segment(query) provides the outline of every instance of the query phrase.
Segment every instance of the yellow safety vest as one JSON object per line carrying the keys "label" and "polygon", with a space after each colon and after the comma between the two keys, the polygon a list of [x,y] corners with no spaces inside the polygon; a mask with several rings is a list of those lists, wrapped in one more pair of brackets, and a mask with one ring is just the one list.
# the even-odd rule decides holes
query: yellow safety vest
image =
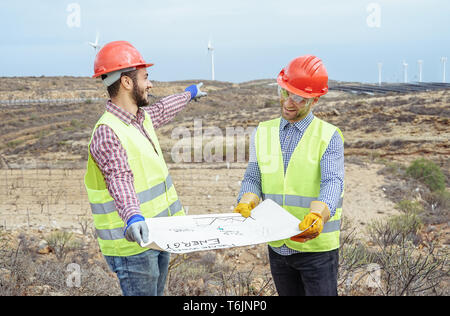
{"label": "yellow safety vest", "polygon": [[[338,128],[322,120],[315,118],[305,132],[291,157],[288,167],[285,174],[279,134],[281,118],[261,123],[258,128],[255,142],[258,162],[261,173],[261,180],[263,199],[272,199],[301,221],[310,211],[310,202],[318,200],[320,193],[321,172],[320,163],[323,155],[326,150],[333,135],[338,131],[344,141],[342,133]],[[325,225],[322,232],[317,238],[305,243],[295,242],[290,239],[275,241],[268,244],[274,247],[280,247],[284,245],[292,249],[302,252],[322,252],[329,251],[339,248],[339,240],[343,198],[343,193],[335,214]]]}
{"label": "yellow safety vest", "polygon": [[[148,134],[156,147],[157,153],[146,137],[132,125],[128,125],[109,112],[105,112],[95,126],[94,131],[101,125],[107,125],[114,131],[127,153],[129,165],[134,176],[134,187],[140,202],[140,210],[145,218],[176,216],[185,216],[184,210],[179,200],[163,156],[150,116],[146,112],[143,125]],[[85,184],[92,212],[98,240],[102,253],[107,256],[130,256],[139,254],[147,250],[134,242],[128,242],[124,237],[125,224],[117,212],[115,203],[108,190],[102,173],[91,155],[89,149],[89,156],[85,178]],[[92,137],[89,146],[92,141]]]}

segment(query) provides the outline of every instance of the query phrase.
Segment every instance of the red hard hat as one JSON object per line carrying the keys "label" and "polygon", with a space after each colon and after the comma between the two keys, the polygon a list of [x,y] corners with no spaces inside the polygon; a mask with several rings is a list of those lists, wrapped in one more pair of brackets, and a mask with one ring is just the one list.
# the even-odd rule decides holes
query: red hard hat
{"label": "red hard hat", "polygon": [[100,50],[96,57],[94,67],[94,74],[93,78],[96,78],[102,75],[123,69],[132,68],[147,68],[154,65],[146,63],[140,53],[129,42],[123,41],[116,41],[107,44]]}
{"label": "red hard hat", "polygon": [[305,98],[311,98],[323,96],[328,93],[328,75],[325,67],[320,59],[314,56],[307,55],[305,56],[299,57],[290,62],[288,66],[281,71],[278,77],[277,81],[280,86],[290,92]]}

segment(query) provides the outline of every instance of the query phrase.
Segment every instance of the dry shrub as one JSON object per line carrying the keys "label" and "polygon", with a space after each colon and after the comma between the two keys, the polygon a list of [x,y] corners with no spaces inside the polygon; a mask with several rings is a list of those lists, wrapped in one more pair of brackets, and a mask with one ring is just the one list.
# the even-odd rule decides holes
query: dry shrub
{"label": "dry shrub", "polygon": [[434,225],[448,222],[450,218],[450,192],[446,191],[439,191],[435,192],[430,192],[424,195],[424,199],[426,204],[425,212],[426,216],[423,217],[424,223]]}
{"label": "dry shrub", "polygon": [[[83,248],[72,249],[69,254],[65,247],[64,257],[66,261],[56,258],[56,254],[37,255],[37,246],[33,243],[32,238],[23,234],[19,236],[19,242],[17,246],[6,233],[0,236],[0,296],[96,296],[121,295],[121,291],[116,277],[112,274],[104,261],[92,257],[92,251],[89,255],[87,248],[92,247],[97,247],[96,241]],[[80,284],[73,284],[67,283],[71,276],[70,264],[80,266]]]}
{"label": "dry shrub", "polygon": [[410,212],[392,218],[382,222],[377,222],[370,226],[368,230],[371,240],[375,243],[374,250],[374,263],[378,266],[381,271],[381,282],[378,288],[379,294],[392,296],[441,295],[445,295],[448,290],[445,285],[448,280],[448,254],[445,250],[437,249],[435,244],[428,244],[424,245],[418,234],[421,223],[417,213]]}
{"label": "dry shrub", "polygon": [[[422,245],[417,243],[419,230],[421,223],[416,213],[411,212],[383,221],[372,222],[367,230],[370,243],[366,243],[354,237],[353,231],[343,228],[340,251],[339,284],[339,294],[344,295],[373,295],[396,296],[448,295],[449,270],[448,261],[448,251],[437,248],[435,244]],[[407,209],[419,207],[418,205],[404,202],[400,206]]]}
{"label": "dry shrub", "polygon": [[27,253],[28,251],[22,247],[22,242],[20,242],[16,248],[12,248],[9,242],[2,240],[0,242],[0,296],[13,296],[26,295],[27,289],[33,282],[35,271],[33,261]]}
{"label": "dry shrub", "polygon": [[377,264],[381,270],[381,283],[379,289],[382,295],[391,296],[414,296],[437,295],[448,295],[448,289],[446,285],[449,281],[448,258],[448,254],[439,251],[432,245],[428,248],[421,250],[408,241],[404,240],[401,244],[387,247],[376,253]]}
{"label": "dry shrub", "polygon": [[173,258],[170,265],[167,286],[166,294],[172,296],[271,296],[277,294],[270,274],[260,275],[256,275],[253,269],[249,271],[243,270],[243,266],[233,267],[231,263],[227,263],[224,261],[218,262],[217,257],[218,253],[222,254],[225,250],[219,250],[186,255],[178,255]]}

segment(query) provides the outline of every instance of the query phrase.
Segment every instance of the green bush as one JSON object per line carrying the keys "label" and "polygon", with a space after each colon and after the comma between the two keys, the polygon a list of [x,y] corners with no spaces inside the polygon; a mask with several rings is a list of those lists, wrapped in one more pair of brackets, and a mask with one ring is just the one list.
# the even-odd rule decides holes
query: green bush
{"label": "green bush", "polygon": [[420,203],[416,201],[402,200],[402,201],[398,203],[395,207],[397,209],[402,212],[406,214],[414,214],[414,215],[422,213],[424,211],[423,207]]}
{"label": "green bush", "polygon": [[445,190],[446,186],[446,181],[445,176],[441,170],[438,165],[431,161],[422,158],[414,161],[408,169],[407,167],[406,174],[422,182],[433,192],[437,191],[441,191]]}
{"label": "green bush", "polygon": [[74,234],[70,232],[62,231],[57,231],[46,237],[46,240],[49,246],[55,254],[58,260],[64,261],[68,253],[76,249],[81,248],[80,243],[74,239]]}
{"label": "green bush", "polygon": [[417,235],[423,224],[420,216],[423,212],[423,208],[418,202],[408,201],[403,201],[396,205],[396,209],[400,210],[402,213],[398,215],[395,215],[383,220],[375,220],[368,225],[367,229],[369,236],[374,243],[382,247],[384,247],[395,244],[399,244],[407,240],[411,241],[415,244],[419,242],[419,236]]}

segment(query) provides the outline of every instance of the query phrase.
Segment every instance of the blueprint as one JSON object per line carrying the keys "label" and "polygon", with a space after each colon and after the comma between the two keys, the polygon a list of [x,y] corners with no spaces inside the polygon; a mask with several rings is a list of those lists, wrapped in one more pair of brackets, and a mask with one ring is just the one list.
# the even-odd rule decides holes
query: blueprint
{"label": "blueprint", "polygon": [[150,234],[150,243],[140,245],[146,248],[161,250],[172,253],[181,254],[193,252],[253,245],[289,238],[300,234],[299,225],[300,221],[277,204],[271,200],[266,200],[253,210],[250,218],[245,218],[236,213],[181,216],[177,217],[153,218],[146,220]]}

